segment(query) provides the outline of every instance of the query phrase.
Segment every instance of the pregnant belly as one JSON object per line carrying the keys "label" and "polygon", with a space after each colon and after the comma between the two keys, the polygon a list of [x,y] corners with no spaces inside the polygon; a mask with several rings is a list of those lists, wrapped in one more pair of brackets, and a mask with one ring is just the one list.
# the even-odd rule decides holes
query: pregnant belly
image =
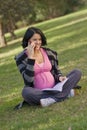
{"label": "pregnant belly", "polygon": [[48,88],[52,88],[53,87],[55,83],[53,75],[49,72],[42,72],[44,73],[40,73],[35,76],[35,88],[42,89]]}

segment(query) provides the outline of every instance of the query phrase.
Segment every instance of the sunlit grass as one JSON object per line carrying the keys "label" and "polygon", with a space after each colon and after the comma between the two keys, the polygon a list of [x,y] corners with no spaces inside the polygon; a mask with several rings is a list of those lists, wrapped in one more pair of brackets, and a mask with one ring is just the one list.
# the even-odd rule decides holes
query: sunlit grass
{"label": "sunlit grass", "polygon": [[47,30],[47,31],[44,32],[47,33],[45,32],[55,31],[53,30],[58,29],[66,27],[80,22],[80,23],[87,20],[87,17],[81,19],[74,21],[74,20],[68,23],[58,26],[52,28]]}
{"label": "sunlit grass", "polygon": [[19,47],[14,49],[14,53],[13,54],[13,50],[9,50],[8,52],[3,52],[1,55],[0,53],[0,58],[4,58],[9,57],[13,55],[15,55],[19,52],[20,53],[22,49],[23,48]]}

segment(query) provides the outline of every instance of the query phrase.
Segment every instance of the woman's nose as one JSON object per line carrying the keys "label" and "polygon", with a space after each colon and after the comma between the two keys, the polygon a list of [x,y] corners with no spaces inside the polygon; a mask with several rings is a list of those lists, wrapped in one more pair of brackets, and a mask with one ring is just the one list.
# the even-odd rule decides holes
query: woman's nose
{"label": "woman's nose", "polygon": [[41,41],[37,40],[36,44],[40,44],[40,42]]}

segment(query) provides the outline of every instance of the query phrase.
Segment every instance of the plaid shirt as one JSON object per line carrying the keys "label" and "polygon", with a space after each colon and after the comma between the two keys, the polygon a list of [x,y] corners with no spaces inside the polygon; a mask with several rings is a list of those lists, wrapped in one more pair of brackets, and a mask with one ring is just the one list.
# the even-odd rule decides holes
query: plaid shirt
{"label": "plaid shirt", "polygon": [[[16,63],[21,74],[22,74],[24,81],[25,86],[28,86],[33,87],[34,85],[34,66],[35,60],[33,59],[28,59],[27,55],[25,51],[26,50],[23,51],[15,57]],[[58,56],[56,52],[52,50],[47,48],[43,48],[47,54],[52,66],[51,72],[55,80],[55,85],[58,81],[59,83],[59,76],[63,75],[62,74],[58,67],[58,60],[57,56]]]}

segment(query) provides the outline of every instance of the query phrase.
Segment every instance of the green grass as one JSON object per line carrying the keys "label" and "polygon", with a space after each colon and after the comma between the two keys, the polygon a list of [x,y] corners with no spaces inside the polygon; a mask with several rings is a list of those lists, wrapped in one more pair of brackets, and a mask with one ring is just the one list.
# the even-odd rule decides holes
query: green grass
{"label": "green grass", "polygon": [[87,130],[87,86],[87,53],[87,20],[87,9],[80,11],[69,15],[51,20],[46,21],[35,25],[33,25],[40,28],[43,30],[47,37],[48,47],[57,51],[58,52],[60,69],[64,74],[65,75],[70,71],[75,68],[79,68],[82,72],[82,78],[78,84],[82,85],[82,89],[79,95],[75,96],[75,97],[60,103],[57,103],[51,106],[46,108],[42,108],[39,106],[30,106],[32,107],[26,106],[18,111],[13,110],[14,106],[22,100],[21,92],[23,87],[23,81],[21,76],[16,66],[14,58],[15,55],[22,51],[21,42],[20,38],[22,37],[24,33],[26,28],[24,28],[20,30],[16,30],[15,33],[17,35],[18,39],[13,41],[9,41],[10,39],[10,35],[6,33],[6,37],[8,42],[8,46],[4,48],[0,48],[0,130],[66,130],[70,127],[74,130]]}

